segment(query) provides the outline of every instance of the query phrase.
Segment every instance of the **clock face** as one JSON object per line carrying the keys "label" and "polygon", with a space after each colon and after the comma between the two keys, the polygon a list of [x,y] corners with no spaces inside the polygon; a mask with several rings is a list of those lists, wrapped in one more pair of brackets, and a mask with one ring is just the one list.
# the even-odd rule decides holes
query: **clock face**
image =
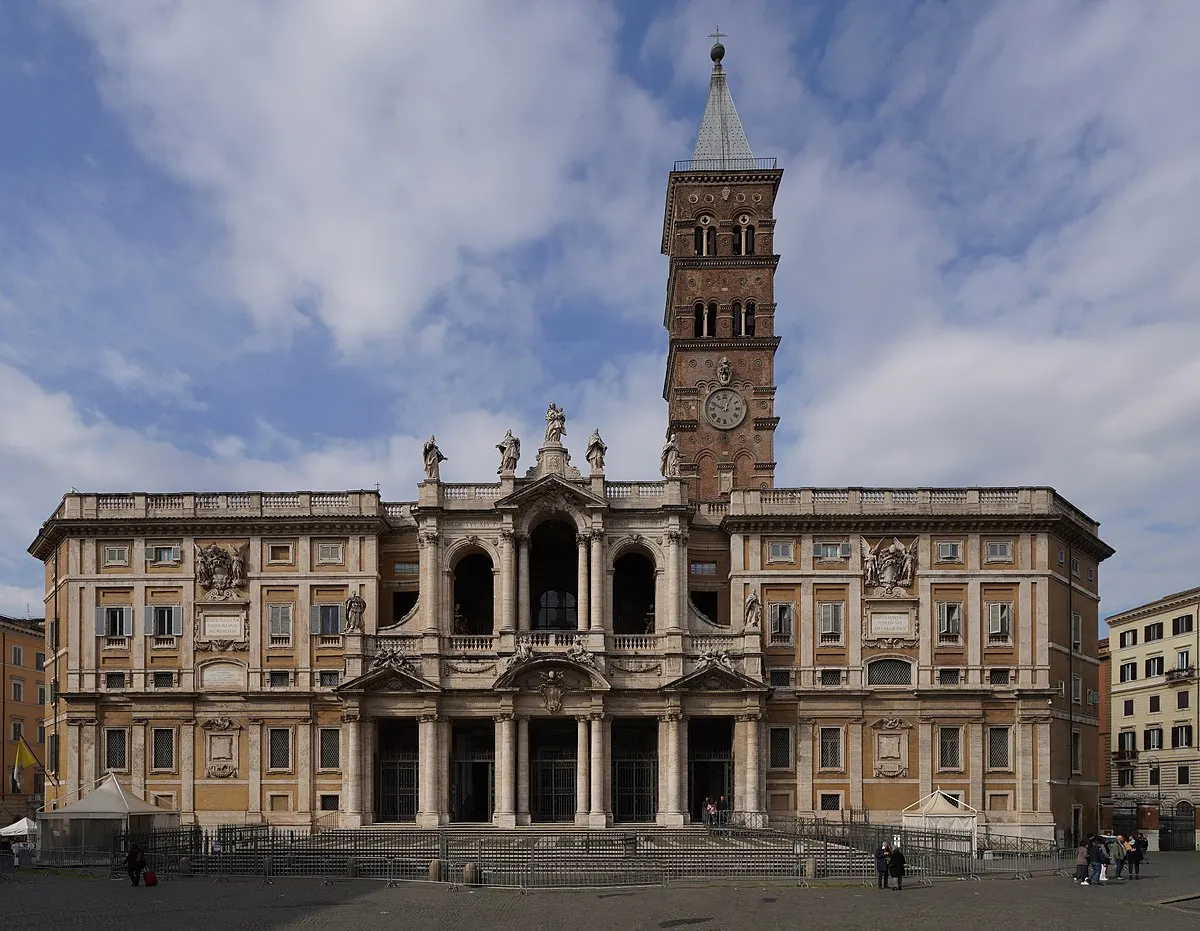
{"label": "clock face", "polygon": [[704,404],[704,412],[706,417],[711,424],[719,429],[726,430],[732,429],[740,424],[745,417],[747,412],[746,403],[740,394],[732,388],[721,388],[712,392],[707,398]]}

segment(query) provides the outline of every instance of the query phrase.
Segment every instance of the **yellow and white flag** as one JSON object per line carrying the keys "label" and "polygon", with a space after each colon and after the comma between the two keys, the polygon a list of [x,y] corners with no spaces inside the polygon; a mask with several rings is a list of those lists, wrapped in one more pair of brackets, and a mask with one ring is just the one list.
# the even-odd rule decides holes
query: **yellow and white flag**
{"label": "yellow and white flag", "polygon": [[22,736],[18,742],[13,768],[12,779],[14,789],[17,794],[24,794],[23,775],[25,767],[38,765],[37,759]]}

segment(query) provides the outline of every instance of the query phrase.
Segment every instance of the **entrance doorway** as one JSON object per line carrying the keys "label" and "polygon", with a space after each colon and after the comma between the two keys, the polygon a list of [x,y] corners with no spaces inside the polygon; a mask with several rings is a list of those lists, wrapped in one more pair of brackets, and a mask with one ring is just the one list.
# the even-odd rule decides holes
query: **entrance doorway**
{"label": "entrance doorway", "polygon": [[658,812],[658,762],[657,757],[658,723],[656,719],[616,719],[612,723],[611,753],[612,757],[611,776],[612,813],[614,822],[654,822]]}
{"label": "entrance doorway", "polygon": [[530,779],[530,820],[534,823],[572,823],[577,809],[576,785],[577,763],[577,732],[574,720],[535,720],[530,722]]}
{"label": "entrance doorway", "polygon": [[490,823],[494,812],[495,728],[492,720],[465,720],[454,722],[452,726],[451,771],[451,821],[462,823]]}
{"label": "entrance doorway", "polygon": [[382,719],[377,722],[375,764],[374,821],[378,823],[415,822],[418,808],[419,766],[417,721],[410,719]]}
{"label": "entrance doorway", "polygon": [[688,809],[694,823],[702,822],[707,801],[711,799],[720,811],[728,811],[734,809],[733,749],[734,719],[727,717],[708,718],[690,718],[688,725]]}

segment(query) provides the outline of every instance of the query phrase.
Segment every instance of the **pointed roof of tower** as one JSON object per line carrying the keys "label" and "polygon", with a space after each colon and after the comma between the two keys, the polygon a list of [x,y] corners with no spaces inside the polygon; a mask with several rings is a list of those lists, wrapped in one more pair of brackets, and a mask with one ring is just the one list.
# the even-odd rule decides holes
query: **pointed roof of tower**
{"label": "pointed roof of tower", "polygon": [[730,93],[725,73],[721,63],[726,50],[719,40],[719,31],[710,53],[713,63],[708,100],[698,131],[692,160],[713,164],[703,166],[718,169],[754,168],[753,154]]}

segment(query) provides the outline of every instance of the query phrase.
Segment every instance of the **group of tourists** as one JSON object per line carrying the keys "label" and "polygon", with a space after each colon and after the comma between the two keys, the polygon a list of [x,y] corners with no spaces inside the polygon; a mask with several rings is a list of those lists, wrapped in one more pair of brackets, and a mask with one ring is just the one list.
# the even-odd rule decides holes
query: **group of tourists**
{"label": "group of tourists", "polygon": [[904,877],[906,860],[903,852],[899,844],[894,847],[885,842],[875,851],[875,859],[877,878],[877,885],[879,889],[891,889],[889,880],[894,877],[896,890],[901,892]]}
{"label": "group of tourists", "polygon": [[1081,841],[1076,849],[1075,872],[1074,882],[1082,886],[1095,885],[1112,880],[1122,880],[1127,869],[1128,878],[1140,879],[1141,868],[1148,845],[1145,835],[1140,832],[1128,837],[1118,834],[1115,839],[1095,834]]}

